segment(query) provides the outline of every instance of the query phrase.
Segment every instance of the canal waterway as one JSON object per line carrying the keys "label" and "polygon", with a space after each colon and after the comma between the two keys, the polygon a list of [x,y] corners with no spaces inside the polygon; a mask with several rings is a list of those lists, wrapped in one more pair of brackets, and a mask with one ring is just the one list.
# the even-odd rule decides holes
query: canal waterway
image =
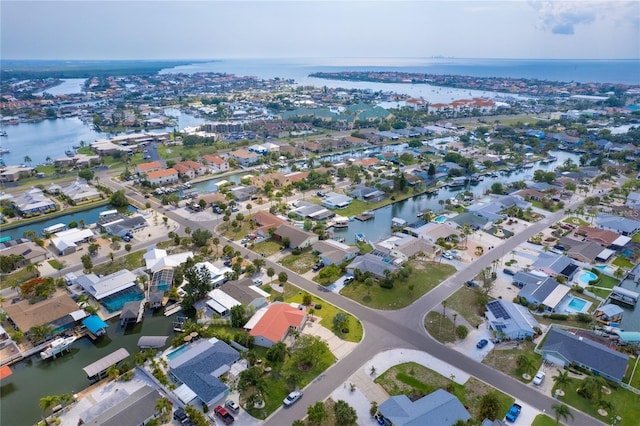
{"label": "canal waterway", "polygon": [[[79,223],[82,219],[86,225],[98,222],[99,214],[105,211],[114,209],[113,207],[107,204],[86,210],[76,212],[37,222],[34,222],[10,229],[1,231],[0,236],[5,237],[11,237],[11,239],[15,239],[22,238],[24,232],[30,230],[35,231],[38,235],[42,235],[42,230],[47,227],[61,223],[68,224],[73,221]],[[128,206],[126,211],[133,212],[137,210],[132,206]]]}
{"label": "canal waterway", "polygon": [[141,324],[128,327],[126,331],[121,328],[117,320],[110,321],[107,336],[95,342],[86,337],[78,340],[71,345],[71,351],[53,360],[41,360],[38,354],[11,366],[13,373],[10,377],[3,379],[0,385],[0,424],[10,426],[31,425],[41,420],[42,413],[38,405],[41,397],[69,393],[74,394],[86,388],[90,383],[82,368],[121,348],[125,348],[131,355],[126,361],[131,361],[133,355],[138,352],[137,341],[142,335],[171,336],[167,342],[169,346],[175,334],[172,328],[172,322],[175,316],[166,317],[161,313],[153,316],[151,311],[147,311]]}

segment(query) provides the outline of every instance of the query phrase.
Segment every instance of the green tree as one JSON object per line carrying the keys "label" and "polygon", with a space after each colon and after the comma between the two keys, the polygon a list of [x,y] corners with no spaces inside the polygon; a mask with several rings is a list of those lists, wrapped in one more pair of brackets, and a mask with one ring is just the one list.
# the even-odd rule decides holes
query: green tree
{"label": "green tree", "polygon": [[499,182],[494,182],[491,186],[491,191],[493,194],[497,194],[500,195],[504,193],[504,189],[502,184]]}
{"label": "green tree", "polygon": [[115,380],[120,374],[120,372],[117,366],[115,365],[111,365],[111,366],[107,368],[106,373],[110,380]]}
{"label": "green tree", "polygon": [[342,400],[338,400],[334,406],[334,411],[337,425],[345,426],[349,425],[356,424],[358,419],[357,414],[355,409],[349,405],[346,401]]}
{"label": "green tree", "polygon": [[231,308],[230,311],[231,323],[232,327],[240,328],[245,324],[247,320],[244,307],[243,305],[236,305]]}
{"label": "green tree", "polygon": [[303,295],[302,302],[303,305],[307,306],[311,305],[312,301],[312,295],[307,292],[306,291]]}
{"label": "green tree", "polygon": [[559,388],[567,386],[571,381],[569,374],[567,370],[561,370],[563,371],[558,371],[557,375],[552,377],[552,379],[556,384]]}
{"label": "green tree", "polygon": [[552,411],[553,409],[555,415],[556,425],[557,426],[559,425],[561,419],[568,420],[569,416],[573,421],[573,415],[570,410],[568,406],[564,404],[553,404],[552,407]]}
{"label": "green tree", "polygon": [[92,180],[94,176],[94,172],[90,169],[88,168],[84,168],[78,172],[78,177],[79,177],[87,181],[88,182]]}
{"label": "green tree", "polygon": [[53,331],[53,327],[47,323],[42,325],[38,325],[34,326],[29,330],[29,334],[31,335],[34,342],[36,343],[46,339],[46,338],[50,336]]}
{"label": "green tree", "polygon": [[129,205],[129,203],[124,190],[119,190],[112,193],[112,194],[110,198],[110,204],[116,207],[125,207]]}
{"label": "green tree", "polygon": [[275,269],[273,267],[269,267],[268,269],[267,267],[267,276],[271,279],[271,283],[273,281],[273,277],[275,274]]}
{"label": "green tree", "polygon": [[278,274],[278,280],[281,285],[283,285],[288,281],[288,277],[287,273],[283,271]]}
{"label": "green tree", "polygon": [[211,232],[207,230],[198,228],[194,231],[191,236],[192,242],[198,247],[202,247],[208,245],[209,241],[213,236]]}
{"label": "green tree", "polygon": [[315,425],[319,424],[323,421],[328,418],[328,414],[323,403],[324,402],[319,401],[314,404],[307,407],[307,416],[310,423]]}
{"label": "green tree", "polygon": [[154,407],[160,418],[165,422],[169,420],[173,405],[169,399],[165,397],[166,398],[161,398],[157,399]]}
{"label": "green tree", "polygon": [[349,319],[347,315],[343,312],[339,312],[334,316],[333,321],[333,323],[334,329],[342,333],[347,333],[348,331],[348,323]]}
{"label": "green tree", "polygon": [[300,335],[294,343],[291,349],[291,363],[299,368],[311,368],[317,365],[317,363],[323,354],[329,350],[326,342],[322,340],[317,336],[304,335]]}
{"label": "green tree", "polygon": [[132,248],[132,245],[128,243],[127,242],[124,246],[124,247],[127,252],[130,252]]}
{"label": "green tree", "polygon": [[524,354],[520,354],[517,358],[516,361],[518,368],[525,373],[528,374],[532,373],[535,369],[535,366],[533,362],[528,356]]}
{"label": "green tree", "polygon": [[500,401],[497,394],[494,392],[490,392],[484,395],[483,395],[480,401],[480,406],[479,417],[483,419],[487,418],[493,420],[497,418],[499,413],[501,409],[500,405]]}
{"label": "green tree", "polygon": [[284,342],[278,342],[272,346],[267,350],[266,355],[267,360],[274,362],[284,362],[287,352],[287,348]]}

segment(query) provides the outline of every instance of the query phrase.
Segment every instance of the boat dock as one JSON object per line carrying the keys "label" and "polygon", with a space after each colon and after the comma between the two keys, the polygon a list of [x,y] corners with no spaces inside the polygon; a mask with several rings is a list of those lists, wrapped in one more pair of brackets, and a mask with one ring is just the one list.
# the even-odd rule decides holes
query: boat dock
{"label": "boat dock", "polygon": [[165,307],[164,314],[166,317],[170,316],[182,310],[182,307],[180,303],[175,303],[175,304]]}
{"label": "boat dock", "polygon": [[635,292],[618,286],[613,288],[609,298],[614,301],[630,306],[635,306],[638,301],[640,297],[640,293]]}
{"label": "boat dock", "polygon": [[375,218],[373,217],[375,217],[373,213],[368,211],[366,211],[362,213],[354,216],[355,219],[361,221],[368,221]]}

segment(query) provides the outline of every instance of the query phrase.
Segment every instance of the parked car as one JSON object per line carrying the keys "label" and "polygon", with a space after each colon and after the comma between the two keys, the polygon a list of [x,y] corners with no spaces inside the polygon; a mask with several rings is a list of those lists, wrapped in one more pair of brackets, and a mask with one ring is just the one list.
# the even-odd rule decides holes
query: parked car
{"label": "parked car", "polygon": [[264,282],[260,279],[256,279],[255,281],[254,279],[254,285],[258,286],[258,287],[262,285],[263,283]]}
{"label": "parked car", "polygon": [[474,281],[471,280],[466,282],[467,287],[472,287],[476,288],[480,287],[478,283]]}
{"label": "parked car", "polygon": [[514,403],[509,410],[506,416],[506,420],[511,422],[515,422],[520,413],[522,408],[520,404]]}
{"label": "parked car", "polygon": [[235,206],[231,208],[231,211],[234,212],[238,212],[241,210],[237,207]]}
{"label": "parked car", "polygon": [[443,254],[442,252],[442,257],[448,260],[453,260],[453,256],[452,254],[448,252],[444,252]]}
{"label": "parked car", "polygon": [[234,401],[233,400],[229,400],[225,402],[225,407],[235,413],[237,413],[238,412],[240,408],[238,404]]}
{"label": "parked car", "polygon": [[181,423],[182,423],[188,419],[188,417],[186,413],[180,408],[178,408],[173,414],[173,418],[177,420]]}
{"label": "parked car", "polygon": [[506,275],[513,276],[515,275],[515,272],[512,270],[508,268],[504,268],[503,271]]}
{"label": "parked car", "polygon": [[311,269],[315,272],[319,271],[321,269],[325,266],[323,262],[320,262],[315,265],[313,265],[315,266]]}
{"label": "parked car", "polygon": [[480,349],[484,348],[488,343],[488,340],[486,339],[482,339],[477,343],[476,347],[479,349]]}
{"label": "parked car", "polygon": [[533,384],[535,385],[539,385],[543,382],[545,377],[545,373],[542,371],[538,371],[533,380]]}
{"label": "parked car", "polygon": [[235,420],[233,416],[223,407],[219,405],[214,408],[214,413],[227,425],[232,424]]}
{"label": "parked car", "polygon": [[348,276],[344,278],[343,284],[346,285],[354,281],[355,279],[355,277],[353,276]]}
{"label": "parked car", "polygon": [[289,393],[283,402],[284,406],[288,407],[292,405],[299,400],[302,396],[302,392],[300,391],[294,391],[290,393]]}

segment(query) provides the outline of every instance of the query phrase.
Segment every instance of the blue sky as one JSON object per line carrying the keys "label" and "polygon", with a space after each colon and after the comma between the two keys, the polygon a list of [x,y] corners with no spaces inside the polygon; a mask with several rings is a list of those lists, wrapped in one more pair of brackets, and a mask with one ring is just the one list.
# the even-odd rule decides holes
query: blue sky
{"label": "blue sky", "polygon": [[640,1],[529,1],[525,0],[495,1],[435,1],[431,0],[413,1],[328,1],[324,0],[256,1],[162,1],[55,1],[3,0],[0,4],[0,57],[7,59],[188,59],[248,58],[413,57],[446,56],[468,58],[613,59],[640,59]]}

